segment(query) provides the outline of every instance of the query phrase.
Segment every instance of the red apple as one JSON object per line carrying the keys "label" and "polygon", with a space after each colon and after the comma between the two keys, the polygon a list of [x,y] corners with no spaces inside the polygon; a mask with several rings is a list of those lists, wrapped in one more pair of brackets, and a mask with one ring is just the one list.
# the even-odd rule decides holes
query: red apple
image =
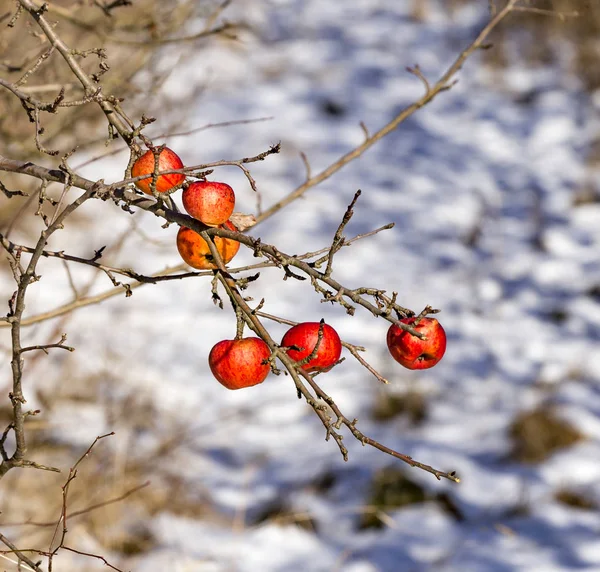
{"label": "red apple", "polygon": [[234,390],[252,386],[262,383],[267,378],[271,366],[263,361],[269,358],[271,354],[269,347],[262,339],[255,337],[248,338],[219,341],[211,350],[208,360],[210,368],[215,378],[227,389]]}
{"label": "red apple", "polygon": [[[340,358],[342,348],[340,338],[334,328],[324,323],[323,326],[323,335],[315,356],[307,363],[301,366],[306,372],[322,372],[327,371],[335,365]],[[320,326],[320,322],[307,322],[298,324],[287,331],[282,340],[281,346],[286,347],[295,346],[301,350],[290,349],[286,353],[295,361],[299,361],[310,355],[313,351],[318,341],[318,335]]]}
{"label": "red apple", "polygon": [[[155,164],[155,159],[153,151],[149,150],[136,160],[132,168],[131,173],[132,177],[137,177],[148,173],[149,177],[136,181],[135,185],[146,194],[152,194],[151,188]],[[184,166],[178,155],[166,146],[159,155],[158,170],[161,171],[180,169]],[[185,179],[185,175],[178,173],[173,173],[169,174],[161,175],[157,178],[156,189],[159,192],[165,192],[182,183]]]}
{"label": "red apple", "polygon": [[217,226],[227,221],[233,212],[235,204],[235,194],[233,190],[229,185],[220,182],[202,181],[198,181],[193,183],[183,191],[182,196],[183,205],[188,214],[193,217],[210,226]]}
{"label": "red apple", "polygon": [[[194,268],[203,270],[216,268],[208,243],[197,233],[193,230],[186,227],[180,227],[177,236],[176,243],[179,254],[186,263]],[[231,239],[215,236],[213,239],[216,247],[225,264],[229,263],[239,251],[240,246],[239,242]],[[227,221],[222,227],[233,231],[237,230],[231,222]]]}
{"label": "red apple", "polygon": [[442,358],[446,349],[446,335],[444,329],[435,318],[422,317],[415,327],[416,317],[402,318],[400,322],[413,326],[416,331],[425,335],[427,339],[421,339],[401,329],[396,323],[389,328],[387,335],[387,346],[393,358],[406,368],[414,370],[427,369],[436,365]]}

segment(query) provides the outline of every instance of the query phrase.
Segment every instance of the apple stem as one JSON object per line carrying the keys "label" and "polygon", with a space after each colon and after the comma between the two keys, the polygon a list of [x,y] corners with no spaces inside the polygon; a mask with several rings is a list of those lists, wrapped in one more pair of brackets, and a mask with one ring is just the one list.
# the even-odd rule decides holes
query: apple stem
{"label": "apple stem", "polygon": [[439,311],[441,310],[432,308],[430,305],[427,305],[416,317],[414,322],[414,326],[416,326],[420,323],[421,319],[431,314],[435,314],[441,312]]}
{"label": "apple stem", "polygon": [[238,340],[242,339],[244,326],[245,326],[245,321],[243,317],[243,313],[241,308],[237,304],[235,308],[236,316],[236,335],[235,339]]}

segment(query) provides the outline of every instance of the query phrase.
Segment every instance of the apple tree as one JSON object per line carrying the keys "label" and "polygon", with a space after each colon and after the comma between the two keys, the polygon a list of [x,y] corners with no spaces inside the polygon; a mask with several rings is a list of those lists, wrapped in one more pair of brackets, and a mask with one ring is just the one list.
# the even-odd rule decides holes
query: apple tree
{"label": "apple tree", "polygon": [[[14,59],[23,58],[29,65],[4,67],[0,79],[7,111],[26,117],[30,131],[11,132],[5,124],[4,135],[10,138],[0,157],[0,188],[7,204],[19,201],[37,205],[36,211],[15,209],[13,223],[1,231],[0,242],[15,283],[1,325],[10,330],[12,388],[8,397],[13,418],[0,437],[0,478],[16,467],[58,472],[58,468],[37,463],[35,449],[28,448],[28,422],[44,413],[27,409],[27,360],[35,353],[72,352],[65,334],[51,343],[23,346],[22,328],[83,306],[83,302],[31,316],[25,312],[31,285],[41,279],[37,265],[42,258],[56,259],[67,265],[86,265],[103,273],[118,293],[129,297],[138,286],[202,276],[211,282],[214,303],[236,316],[236,339],[220,341],[206,357],[206,367],[225,388],[236,389],[261,384],[268,375],[288,374],[294,395],[308,403],[324,428],[324,438],[333,441],[344,458],[348,458],[344,435],[434,476],[459,483],[457,473],[428,465],[372,439],[361,430],[359,421],[339,407],[334,396],[324,391],[317,375],[326,375],[344,353],[383,384],[388,382],[363,356],[364,349],[340,339],[339,332],[324,322],[295,322],[265,312],[264,301],[252,301],[248,296],[263,267],[279,268],[282,280],[297,280],[352,316],[358,309],[389,323],[388,345],[395,360],[411,370],[434,366],[445,352],[445,335],[432,307],[412,310],[401,304],[396,292],[388,293],[375,285],[353,289],[339,282],[333,267],[337,252],[383,231],[393,231],[390,224],[353,237],[345,236],[346,228],[360,204],[360,189],[349,203],[330,244],[318,252],[287,254],[261,234],[261,225],[376,145],[420,109],[452,88],[464,63],[474,53],[485,48],[494,29],[511,13],[533,10],[527,1],[513,0],[490,2],[490,19],[439,78],[427,78],[416,64],[405,69],[423,86],[422,95],[373,133],[363,124],[364,140],[318,172],[313,172],[305,157],[306,178],[274,203],[258,213],[234,212],[235,193],[221,178],[221,167],[237,167],[256,193],[261,185],[252,173],[255,162],[280,160],[281,144],[276,142],[256,155],[204,162],[199,152],[197,164],[184,165],[175,151],[146,135],[146,128],[155,121],[123,84],[110,83],[108,70],[115,65],[127,70],[128,58],[120,55],[114,64],[104,48],[109,36],[117,32],[110,28],[94,36],[95,46],[85,49],[66,42],[65,23],[74,18],[85,30],[87,13],[97,9],[114,29],[121,18],[130,21],[130,1],[95,2],[96,7],[81,7],[78,13],[32,0],[18,0],[11,12],[4,15],[0,23],[13,40]],[[152,213],[164,223],[180,226],[176,250],[186,263],[149,274],[111,265],[100,245],[93,257],[85,259],[51,246],[56,233],[69,233],[70,224],[81,205],[96,201],[108,202],[123,218],[140,209]],[[126,148],[130,158],[122,164],[122,179],[114,181],[86,179],[71,166],[78,150],[94,143],[78,125],[100,120],[105,124],[107,151]],[[53,550],[26,555],[2,535],[0,539],[24,564],[37,571],[42,569],[36,558],[43,556],[51,569],[53,557],[59,549],[70,549],[67,542],[68,492],[80,462],[90,453],[96,441],[72,467],[65,481],[63,511]],[[207,26],[196,38],[233,34],[233,26],[220,20],[225,5],[206,17]],[[186,40],[171,36],[173,29],[157,30],[155,21],[147,24],[151,39],[144,44]],[[11,230],[16,224],[41,228],[30,242],[14,241]],[[18,54],[17,34],[31,34],[37,44],[35,54]],[[250,249],[257,263],[241,268],[231,267],[238,249]],[[280,342],[271,335],[269,323],[286,324],[291,328]],[[193,17],[191,3],[178,3],[182,19]],[[27,89],[38,81],[44,81],[44,90]]]}

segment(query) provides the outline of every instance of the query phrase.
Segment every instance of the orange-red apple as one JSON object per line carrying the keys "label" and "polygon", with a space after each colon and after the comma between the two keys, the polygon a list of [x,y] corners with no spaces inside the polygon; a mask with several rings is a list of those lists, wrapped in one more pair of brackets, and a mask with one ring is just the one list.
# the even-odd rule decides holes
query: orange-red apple
{"label": "orange-red apple", "polygon": [[208,181],[198,181],[193,183],[182,192],[182,202],[185,209],[189,215],[210,226],[218,226],[227,221],[233,212],[235,204],[235,194],[232,188],[225,183]]}
{"label": "orange-red apple", "polygon": [[387,345],[391,355],[397,362],[409,369],[416,370],[427,369],[436,365],[442,358],[446,349],[446,335],[443,328],[436,318],[422,317],[415,327],[416,317],[400,319],[402,323],[413,326],[416,331],[425,335],[426,339],[421,339],[401,329],[396,323],[389,328],[387,335]]}
{"label": "orange-red apple", "polygon": [[[149,177],[136,181],[135,185],[146,194],[152,194],[151,187],[155,165],[155,159],[153,151],[149,150],[136,160],[132,168],[131,175],[135,177],[148,174]],[[160,152],[158,163],[158,170],[161,171],[180,169],[184,166],[178,155],[170,149],[166,147]],[[185,175],[178,173],[172,173],[161,175],[157,178],[156,187],[157,192],[165,192],[182,183],[185,179]]]}
{"label": "orange-red apple", "polygon": [[269,374],[270,367],[266,360],[270,357],[271,352],[268,346],[262,339],[255,337],[220,341],[211,350],[208,360],[210,368],[215,378],[226,388],[233,390],[249,387],[262,383]]}
{"label": "orange-red apple", "polygon": [[[300,361],[309,356],[317,346],[320,322],[305,322],[292,327],[287,331],[282,340],[281,346],[288,347],[294,346],[299,349],[288,349],[287,354],[295,361]],[[339,336],[334,328],[324,323],[323,326],[323,335],[315,356],[309,362],[301,366],[306,372],[322,372],[330,370],[340,358],[342,346]]]}
{"label": "orange-red apple", "polygon": [[[177,236],[177,248],[180,255],[186,263],[194,268],[202,270],[217,268],[210,250],[208,243],[196,232],[186,227],[180,227]],[[231,239],[215,236],[213,239],[216,247],[225,264],[229,263],[237,253],[240,247],[240,243]],[[235,231],[237,230],[231,222],[229,220],[220,227]]]}

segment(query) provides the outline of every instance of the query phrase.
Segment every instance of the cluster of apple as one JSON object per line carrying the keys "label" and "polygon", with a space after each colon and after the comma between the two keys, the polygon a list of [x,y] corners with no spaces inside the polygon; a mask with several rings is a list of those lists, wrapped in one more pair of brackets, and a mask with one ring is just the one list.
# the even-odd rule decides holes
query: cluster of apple
{"label": "cluster of apple", "polygon": [[[225,387],[232,390],[258,385],[266,379],[270,370],[271,351],[265,340],[255,337],[219,341],[211,350],[208,361],[214,377]],[[404,330],[397,324],[390,325],[387,335],[387,345],[390,353],[395,360],[408,369],[417,370],[430,368],[437,364],[444,355],[446,347],[446,337],[444,329],[435,318],[421,317],[408,317],[398,321],[413,327],[423,338],[415,336]],[[342,345],[339,335],[333,327],[323,322],[304,322],[291,327],[284,335],[280,345],[295,362],[308,373],[329,371],[340,359]],[[198,181],[185,187],[182,196],[183,205],[188,214],[208,226],[236,229],[229,219],[233,212],[235,204],[235,194],[230,186],[222,182]],[[177,248],[184,262],[197,269],[216,269],[208,244],[198,233],[186,227],[180,227],[177,237]],[[136,160],[131,171],[132,177],[149,176],[136,182],[136,186],[145,193],[152,194],[153,175],[155,171],[155,154],[149,151]],[[224,263],[230,262],[239,250],[239,241],[214,236],[214,243]],[[158,193],[167,192],[185,182],[185,174],[173,173],[158,176],[153,186]],[[160,153],[158,159],[158,172],[182,169],[183,163],[176,153],[165,147]]]}
{"label": "cluster of apple", "polygon": [[[215,378],[228,389],[239,389],[260,384],[266,379],[270,370],[269,359],[272,351],[261,338],[251,337],[242,339],[226,340],[217,343],[212,349],[209,355],[209,366]],[[291,327],[283,336],[280,346],[286,349],[287,355],[296,362],[307,372],[327,372],[339,361],[342,347],[340,338],[335,329],[327,324],[316,322],[304,322]],[[319,342],[320,331],[322,336]]]}
{"label": "cluster of apple", "polygon": [[[233,212],[235,204],[235,193],[227,183],[207,181],[197,181],[184,188],[182,195],[183,206],[188,214],[208,226],[227,228],[231,230],[237,230],[229,219]],[[204,270],[216,268],[208,244],[198,233],[186,227],[180,227],[176,241],[179,254],[186,263],[194,268]],[[151,188],[155,164],[155,157],[153,152],[149,150],[135,161],[131,171],[132,177],[150,175],[136,182],[136,186],[145,193],[152,194]],[[230,262],[237,253],[240,246],[239,242],[226,238],[214,237],[214,243],[224,263]],[[185,182],[185,175],[180,173],[172,173],[158,176],[156,179],[155,190],[160,193],[167,192]],[[177,154],[170,149],[165,147],[159,154],[158,163],[158,171],[182,169],[183,163]]]}
{"label": "cluster of apple", "polygon": [[[266,379],[270,370],[269,360],[271,352],[267,344],[259,337],[219,341],[212,349],[209,355],[209,366],[215,378],[228,389],[239,389],[260,384]],[[412,326],[418,332],[424,335],[424,339],[414,336],[396,324],[390,326],[387,336],[387,345],[391,355],[399,363],[408,369],[417,370],[430,368],[437,364],[443,356],[446,348],[446,337],[444,329],[435,318],[420,318],[410,317],[399,321]],[[288,356],[298,363],[308,373],[327,372],[339,361],[342,347],[340,338],[336,330],[328,324],[315,322],[304,322],[291,327],[282,338],[280,346],[286,350]]]}

